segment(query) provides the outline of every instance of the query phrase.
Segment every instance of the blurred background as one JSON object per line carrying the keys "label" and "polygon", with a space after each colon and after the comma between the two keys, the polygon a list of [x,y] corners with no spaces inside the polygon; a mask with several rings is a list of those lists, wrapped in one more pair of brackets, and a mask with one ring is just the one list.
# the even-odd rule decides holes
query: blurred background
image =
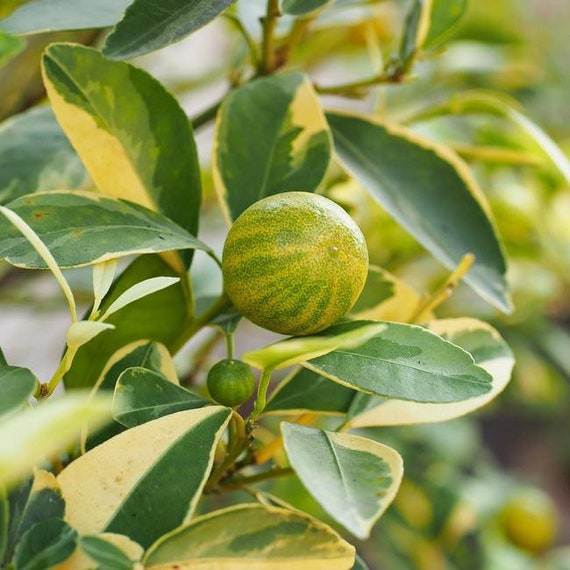
{"label": "blurred background", "polygon": [[[516,354],[514,378],[499,399],[474,415],[443,424],[367,431],[367,435],[394,446],[404,455],[407,476],[395,504],[378,524],[371,540],[358,546],[371,569],[557,570],[570,569],[570,190],[567,179],[519,124],[493,113],[421,114],[425,108],[454,95],[481,89],[512,106],[550,136],[568,157],[570,150],[570,2],[566,0],[473,0],[447,42],[416,63],[411,80],[400,85],[378,87],[355,98],[324,97],[325,104],[374,111],[383,119],[405,122],[422,135],[451,145],[471,166],[490,203],[510,261],[508,275],[516,311],[502,316],[462,287],[436,311],[440,317],[469,315],[488,321],[500,331]],[[311,34],[299,40],[290,56],[291,65],[306,69],[317,83],[324,85],[366,76],[382,67],[397,46],[409,2],[336,0],[341,9],[312,23]],[[62,299],[50,276],[0,265],[0,345],[10,363],[29,367],[43,380],[57,367],[68,319]],[[247,75],[247,54],[241,34],[232,19],[220,19],[183,42],[134,62],[148,70],[178,96],[190,117],[197,117],[221,97],[231,83]],[[367,235],[372,261],[394,273],[422,293],[433,290],[445,275],[440,265],[356,187],[347,192],[331,178],[330,194],[349,209]],[[38,72],[38,56],[46,42],[67,38],[88,43],[101,41],[96,32],[30,36],[26,50],[0,68],[0,120],[24,110],[43,98]],[[212,127],[197,128],[206,192],[202,240],[220,250],[226,229],[215,199],[208,170]],[[258,16],[264,1],[241,0],[234,11],[254,36],[259,35]],[[213,267],[197,256],[195,283],[198,294],[220,278]],[[89,303],[90,274],[77,270],[69,275],[79,296]],[[290,33],[290,23],[283,21],[283,33]]]}

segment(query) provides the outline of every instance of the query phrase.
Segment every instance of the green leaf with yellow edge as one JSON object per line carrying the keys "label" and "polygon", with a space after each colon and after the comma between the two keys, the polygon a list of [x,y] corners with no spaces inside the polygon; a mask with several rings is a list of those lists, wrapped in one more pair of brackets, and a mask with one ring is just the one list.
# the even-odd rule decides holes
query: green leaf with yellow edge
{"label": "green leaf with yellow edge", "polygon": [[[321,106],[308,78],[300,72],[289,72],[251,81],[230,93],[225,99],[218,114],[212,162],[215,188],[225,209],[228,220],[234,220],[249,206],[264,197],[285,191],[314,191],[323,178],[330,160],[331,139]],[[243,143],[244,132],[248,137],[247,145]]]}
{"label": "green leaf with yellow edge", "polygon": [[423,139],[410,131],[394,125],[386,125],[371,119],[343,113],[328,113],[327,118],[333,132],[336,152],[343,164],[387,211],[393,217],[441,262],[450,269],[455,268],[467,253],[472,253],[476,259],[470,271],[464,278],[465,282],[486,300],[507,313],[512,309],[505,279],[506,266],[502,248],[485,199],[468,167],[448,148]]}
{"label": "green leaf with yellow edge", "polygon": [[[108,359],[102,372],[93,385],[92,392],[103,391],[114,392],[119,376],[127,369],[133,367],[139,367],[158,373],[160,377],[175,385],[179,383],[176,370],[172,359],[167,349],[159,343],[141,340],[132,342],[118,350]],[[83,451],[90,449],[125,430],[125,426],[116,421],[112,421],[99,430],[91,430],[87,427],[84,432],[82,440],[82,447]]]}
{"label": "green leaf with yellow edge", "polygon": [[79,538],[79,546],[89,557],[92,560],[98,564],[100,568],[107,570],[132,570],[134,566],[131,559],[121,548],[109,541],[99,536],[84,536]]}
{"label": "green leaf with yellow edge", "polygon": [[194,394],[188,390],[171,382],[156,372],[140,367],[132,367],[125,370],[120,376],[115,389],[113,404],[113,417],[123,425],[129,428],[179,411],[204,407],[212,402]]}
{"label": "green leaf with yellow edge", "polygon": [[430,312],[424,315],[415,315],[422,298],[411,286],[384,269],[376,266],[370,266],[366,283],[360,296],[350,313],[351,317],[357,319],[369,319],[409,323],[414,316],[418,322],[434,317]]}
{"label": "green leaf with yellow edge", "polygon": [[161,536],[177,527],[192,516],[213,463],[215,448],[230,417],[231,410],[216,406],[178,412],[143,424],[117,435],[91,450],[67,466],[57,477],[66,503],[66,520],[81,534],[97,534],[103,531],[124,534],[146,548]]}
{"label": "green leaf with yellow edge", "polygon": [[14,116],[0,124],[0,203],[5,204],[21,196],[38,191],[52,190],[77,189],[86,184],[88,178],[86,172],[79,159],[56,120],[50,107],[46,105],[33,108],[23,113]]}
{"label": "green leaf with yellow edge", "polygon": [[287,14],[298,16],[303,16],[309,13],[322,8],[328,4],[332,3],[333,0],[283,0],[282,5],[282,11]]}
{"label": "green leaf with yellow edge", "polygon": [[24,407],[37,389],[39,382],[35,375],[29,369],[20,367],[11,366],[4,364],[0,364],[0,419],[4,416],[12,413]]}
{"label": "green leaf with yellow edge", "polygon": [[281,424],[286,453],[291,465],[308,491],[333,518],[360,540],[368,537],[373,526],[394,499],[403,475],[403,465],[402,458],[394,449],[365,438],[350,434],[330,432],[320,429],[285,422]]}
{"label": "green leaf with yellow edge", "polygon": [[84,424],[88,422],[101,425],[110,418],[110,400],[101,396],[88,399],[85,394],[75,393],[65,395],[46,402],[35,408],[23,411],[0,422],[0,485],[12,485],[29,473],[34,466],[46,460],[76,440]]}
{"label": "green leaf with yellow edge", "polygon": [[[181,249],[200,249],[212,254],[211,249],[178,225],[162,215],[135,204],[112,198],[93,192],[51,191],[20,197],[6,207],[21,217],[34,231],[50,251],[60,268],[78,267],[135,254],[159,252]],[[47,268],[46,262],[41,258],[25,236],[6,219],[0,217],[0,257],[17,266],[28,268]]]}
{"label": "green leaf with yellow edge", "polygon": [[570,161],[558,144],[538,125],[520,111],[518,103],[505,95],[483,90],[474,90],[453,95],[449,100],[436,104],[421,111],[414,117],[414,121],[429,119],[443,115],[450,114],[465,115],[473,113],[478,114],[485,113],[500,116],[510,121],[519,127],[535,145],[539,155],[546,158],[556,169],[568,185],[570,182]]}
{"label": "green leaf with yellow edge", "polygon": [[25,533],[15,549],[13,564],[14,570],[44,570],[48,568],[53,568],[68,558],[75,549],[78,536],[76,531],[61,519],[52,518],[41,521],[32,527]]}
{"label": "green leaf with yellow edge", "polygon": [[259,369],[278,369],[293,365],[323,355],[340,348],[348,349],[362,344],[385,329],[386,327],[383,323],[363,322],[344,333],[340,333],[336,335],[324,333],[310,336],[291,338],[243,354],[241,359],[248,364]]}
{"label": "green leaf with yellow edge", "polygon": [[201,28],[214,19],[237,0],[168,0],[158,3],[145,0],[134,0],[125,11],[124,15],[107,38],[102,52],[108,57],[115,59],[127,59],[142,55],[165,47],[180,40]]}
{"label": "green leaf with yellow edge", "polygon": [[337,415],[347,413],[355,394],[354,389],[336,383],[306,368],[300,368],[288,376],[275,388],[264,410],[265,415],[273,413],[295,415],[307,412]]}
{"label": "green leaf with yellow edge", "polygon": [[108,195],[128,200],[164,214],[193,235],[197,235],[201,193],[200,173],[196,148],[190,123],[175,98],[158,82],[147,73],[124,62],[107,60],[98,50],[71,44],[51,44],[43,56],[44,83],[53,108],[59,122],[84,163],[99,191]]}
{"label": "green leaf with yellow edge", "polygon": [[[79,349],[73,361],[71,369],[65,374],[64,381],[67,388],[91,387],[97,381],[112,355],[132,342],[144,339],[146,343],[151,340],[161,343],[167,348],[177,340],[192,312],[187,292],[180,282],[167,288],[152,294],[128,305],[110,316],[106,322],[115,325],[115,329],[104,333]],[[144,255],[135,259],[119,277],[102,303],[100,310],[104,313],[121,294],[135,284],[152,277],[161,276],[176,276],[177,272],[158,255]],[[114,382],[107,389],[115,389]],[[129,365],[139,365],[138,361]],[[169,375],[161,370],[164,375]]]}
{"label": "green leaf with yellow edge", "polygon": [[142,568],[139,563],[144,553],[144,549],[138,544],[125,535],[114,533],[103,533],[96,535],[79,536],[77,547],[72,556],[57,566],[57,570],[90,570],[95,568],[94,563],[97,563],[96,570],[141,570]]}
{"label": "green leaf with yellow edge", "polygon": [[345,570],[352,567],[355,557],[355,548],[341,538],[332,528],[302,512],[258,504],[242,504],[213,512],[196,518],[188,524],[163,537],[148,550],[143,559],[145,570],[165,570],[175,566],[181,570],[213,568],[220,570],[247,570],[262,568],[274,570],[296,570],[303,568],[314,570]]}
{"label": "green leaf with yellow edge", "polygon": [[[363,344],[354,348],[341,348],[303,363],[304,366],[334,381],[362,392],[392,398],[422,402],[457,402],[485,394],[491,390],[491,375],[475,363],[472,356],[462,348],[419,326],[386,322],[383,330]],[[367,321],[354,321],[333,326],[324,332],[332,336],[345,333]]]}
{"label": "green leaf with yellow edge", "polygon": [[491,389],[486,393],[461,402],[447,403],[429,403],[407,402],[400,400],[379,400],[371,399],[360,414],[356,414],[346,423],[349,428],[372,426],[397,425],[438,422],[453,419],[468,414],[490,402],[505,388],[510,379],[514,361],[511,350],[496,330],[488,324],[472,318],[438,319],[427,323],[428,329],[469,352],[478,366],[489,374],[492,380]]}
{"label": "green leaf with yellow edge", "polygon": [[99,0],[95,3],[91,0],[30,0],[16,10],[6,18],[0,21],[0,29],[19,34],[33,33],[50,31],[90,29],[107,27],[112,25],[120,19],[125,9],[133,0]]}

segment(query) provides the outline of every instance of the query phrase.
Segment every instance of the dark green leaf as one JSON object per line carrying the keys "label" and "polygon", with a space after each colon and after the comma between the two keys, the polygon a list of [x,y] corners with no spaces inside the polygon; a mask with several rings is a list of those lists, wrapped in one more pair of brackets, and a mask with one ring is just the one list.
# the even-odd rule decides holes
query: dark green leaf
{"label": "dark green leaf", "polygon": [[22,536],[31,528],[38,523],[50,519],[63,519],[65,511],[65,503],[57,484],[54,476],[49,472],[38,470],[35,475],[31,490],[16,526],[12,530],[16,541],[19,541]]}
{"label": "dark green leaf", "polygon": [[[419,326],[387,322],[385,330],[360,346],[347,350],[340,349],[302,364],[315,372],[340,383],[364,392],[386,397],[419,402],[451,402],[465,400],[491,391],[491,375],[475,364],[473,359],[468,352]],[[332,335],[344,333],[354,327],[361,326],[362,320],[333,326],[325,332]]]}
{"label": "dark green leaf", "polygon": [[202,27],[214,19],[236,0],[163,0],[159,3],[149,0],[135,0],[127,9],[122,20],[117,24],[112,32],[108,37],[103,50],[106,56],[116,59],[126,59],[145,54],[157,50],[180,40]]}
{"label": "dark green leaf", "polygon": [[404,25],[399,55],[401,63],[404,67],[409,64],[420,47],[421,38],[419,37],[424,9],[425,0],[414,0],[407,14]]}
{"label": "dark green leaf", "polygon": [[34,393],[39,383],[38,379],[35,376],[29,369],[0,364],[0,416],[19,409],[25,405]]}
{"label": "dark green leaf", "polygon": [[353,389],[341,385],[305,368],[301,368],[276,389],[264,410],[264,413],[278,412],[297,413],[307,411],[323,413],[341,414],[347,411],[355,394]]}
{"label": "dark green leaf", "polygon": [[321,8],[327,4],[332,2],[334,0],[283,0],[282,7],[282,11],[285,13],[298,16],[304,15]]}
{"label": "dark green leaf", "polygon": [[132,367],[124,371],[120,376],[116,386],[113,407],[113,414],[116,420],[128,428],[133,427],[169,414],[184,410],[199,408],[209,404],[210,402],[169,381],[161,375],[141,367]]}
{"label": "dark green leaf", "polygon": [[6,365],[8,364],[2,350],[1,351],[1,347],[0,350],[0,365]]}
{"label": "dark green leaf", "polygon": [[86,183],[87,175],[76,154],[57,122],[49,106],[41,106],[16,116],[0,125],[0,203],[4,204],[26,194],[44,190],[54,190],[77,189]]}
{"label": "dark green leaf", "polygon": [[[55,191],[35,194],[19,198],[6,207],[17,214],[31,227],[50,250],[60,267],[75,267],[138,253],[161,252],[180,249],[197,249],[211,251],[208,247],[169,219],[135,204],[111,198],[92,192]],[[27,240],[5,217],[0,216],[0,257],[15,265],[28,268],[46,268],[46,264]]]}
{"label": "dark green leaf", "polygon": [[[174,364],[165,347],[155,342],[138,341],[124,347],[112,356],[112,362],[107,363],[106,370],[96,383],[97,390],[113,391],[122,372],[128,368],[138,366],[175,378]],[[85,443],[85,449],[90,449],[125,430],[124,426],[116,421],[112,421],[101,429],[93,433],[88,433]]]}
{"label": "dark green leaf", "polygon": [[49,519],[36,524],[25,533],[15,550],[14,561],[14,570],[46,570],[64,561],[72,554],[76,547],[77,537],[77,532],[61,519]]}
{"label": "dark green leaf", "polygon": [[133,563],[127,555],[118,547],[104,539],[96,536],[84,536],[79,539],[79,546],[89,557],[97,563],[102,570],[133,570]]}
{"label": "dark green leaf", "polygon": [[71,30],[101,28],[111,26],[120,19],[125,9],[132,0],[63,0],[31,0],[12,13],[9,17],[0,21],[0,29],[15,33],[25,33],[64,30]]}
{"label": "dark green leaf", "polygon": [[[72,367],[65,377],[65,386],[71,388],[90,387],[95,383],[111,356],[118,350],[134,341],[142,339],[151,339],[161,343],[168,347],[177,339],[187,319],[189,312],[189,301],[181,284],[176,284],[128,305],[109,317],[107,322],[114,324],[116,328],[101,335],[80,348],[74,359]],[[145,279],[161,275],[175,276],[176,272],[159,255],[147,255],[136,258],[120,276],[101,305],[103,313],[119,295],[131,286]],[[116,379],[123,369],[121,364],[105,382],[105,387],[113,390]],[[142,365],[140,361],[135,361],[129,366]]]}
{"label": "dark green leaf", "polygon": [[[286,191],[313,191],[320,184],[329,163],[331,147],[330,134],[320,104],[308,79],[300,72],[290,72],[252,81],[233,91],[225,99],[218,116],[215,147],[213,156],[214,178],[216,188],[228,211],[228,217],[233,220],[246,208],[263,197]],[[247,144],[244,144],[244,133],[247,133]]]}
{"label": "dark green leaf", "polygon": [[448,150],[399,128],[380,124],[368,119],[346,114],[328,113],[327,117],[335,138],[335,150],[344,164],[385,209],[448,268],[455,268],[466,254],[472,253],[475,257],[474,265],[464,279],[481,296],[507,313],[511,308],[505,277],[506,268],[502,248],[480,190],[465,164]]}

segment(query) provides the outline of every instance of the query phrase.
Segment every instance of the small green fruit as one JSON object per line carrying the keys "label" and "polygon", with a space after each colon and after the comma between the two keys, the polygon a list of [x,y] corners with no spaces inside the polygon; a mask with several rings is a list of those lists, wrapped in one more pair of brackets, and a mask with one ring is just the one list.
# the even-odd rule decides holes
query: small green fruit
{"label": "small green fruit", "polygon": [[240,215],[231,227],[225,242],[222,260],[222,269],[225,291],[236,308],[248,319],[259,326],[278,333],[290,335],[306,335],[318,332],[332,325],[352,308],[364,286],[368,271],[368,252],[364,236],[352,218],[337,204],[325,197],[306,192],[286,192],[267,197],[253,204]]}
{"label": "small green fruit", "polygon": [[229,407],[234,407],[239,405],[250,399],[254,392],[256,382],[255,377],[250,367],[242,361],[234,359],[224,359],[215,364],[209,371],[207,377],[207,385],[210,395],[216,402]]}

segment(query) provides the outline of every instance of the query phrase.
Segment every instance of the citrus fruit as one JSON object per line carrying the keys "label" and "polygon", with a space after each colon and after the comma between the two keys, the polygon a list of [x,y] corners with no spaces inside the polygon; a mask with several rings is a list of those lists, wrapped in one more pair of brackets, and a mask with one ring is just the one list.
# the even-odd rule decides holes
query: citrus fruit
{"label": "citrus fruit", "polygon": [[512,542],[521,548],[530,552],[541,552],[551,546],[555,538],[557,530],[557,516],[555,507],[551,498],[543,490],[532,488],[524,488],[517,491],[507,502],[501,510],[500,517],[504,530]]}
{"label": "citrus fruit", "polygon": [[238,217],[230,229],[224,245],[222,260],[222,269],[225,291],[237,309],[252,322],[274,332],[290,335],[308,335],[327,328],[341,317],[354,305],[364,286],[368,269],[368,253],[364,236],[352,218],[337,204],[325,197],[306,192],[288,192],[270,196],[253,204]]}
{"label": "citrus fruit", "polygon": [[225,359],[216,363],[209,371],[207,377],[207,384],[208,390],[212,398],[217,402],[226,406],[233,407],[241,404],[248,400],[253,394],[255,387],[255,377],[251,369],[245,362],[234,359]]}

